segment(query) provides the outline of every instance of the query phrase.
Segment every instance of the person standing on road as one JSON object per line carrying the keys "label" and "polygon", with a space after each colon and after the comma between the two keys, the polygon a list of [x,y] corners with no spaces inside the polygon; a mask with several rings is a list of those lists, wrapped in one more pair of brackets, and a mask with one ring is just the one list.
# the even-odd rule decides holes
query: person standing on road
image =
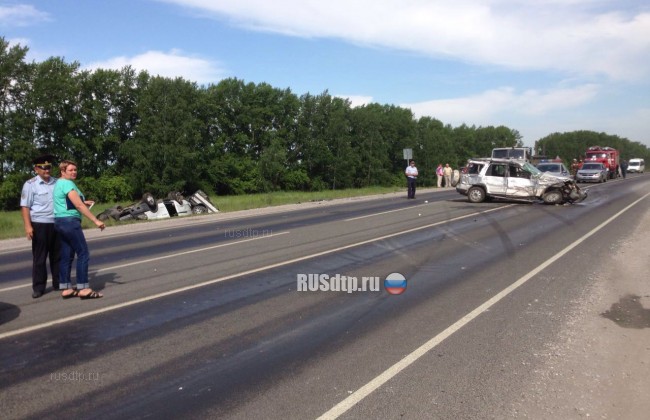
{"label": "person standing on road", "polygon": [[571,165],[570,172],[571,175],[574,179],[576,175],[578,170],[580,169],[580,165],[577,160],[577,159],[574,158]]}
{"label": "person standing on road", "polygon": [[627,160],[623,159],[620,164],[621,174],[624,180],[626,177],[627,170],[628,168],[628,164]]}
{"label": "person standing on road", "polygon": [[437,188],[441,188],[442,187],[443,173],[443,167],[441,163],[439,163],[436,169],[437,187]]}
{"label": "person standing on road", "polygon": [[405,169],[405,174],[407,178],[407,187],[408,199],[415,199],[416,184],[416,180],[418,175],[418,171],[415,165],[414,160],[411,160],[409,166]]}
{"label": "person standing on road", "polygon": [[47,260],[49,255],[50,268],[53,290],[59,290],[59,274],[60,242],[54,224],[53,193],[57,178],[50,175],[54,158],[52,155],[44,155],[33,159],[36,176],[30,179],[23,185],[20,202],[22,218],[27,239],[32,241],[32,254],[33,258],[32,275],[32,298],[40,298],[45,292],[47,284]]}
{"label": "person standing on road", "polygon": [[[54,213],[55,227],[61,238],[61,252],[60,275],[61,288],[65,289],[61,295],[64,299],[78,296],[82,299],[92,299],[104,297],[100,294],[89,287],[88,275],[89,251],[81,225],[82,215],[87,217],[101,230],[105,229],[105,224],[92,214],[89,209],[95,202],[87,201],[74,182],[78,174],[76,162],[65,160],[60,163],[61,176],[54,189]],[[76,271],[76,288],[72,288],[71,277],[71,268],[76,253],[77,258]]]}
{"label": "person standing on road", "polygon": [[443,174],[445,183],[445,187],[449,188],[450,186],[451,188],[451,179],[453,171],[447,162],[443,170]]}

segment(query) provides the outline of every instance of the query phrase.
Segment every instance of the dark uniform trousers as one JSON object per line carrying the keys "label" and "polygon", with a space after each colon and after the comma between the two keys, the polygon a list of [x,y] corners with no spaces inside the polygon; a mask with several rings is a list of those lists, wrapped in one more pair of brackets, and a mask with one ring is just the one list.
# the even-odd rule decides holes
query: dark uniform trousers
{"label": "dark uniform trousers", "polygon": [[32,226],[34,230],[32,241],[33,265],[32,275],[33,285],[33,291],[44,293],[47,283],[47,259],[49,254],[50,267],[52,278],[52,284],[54,289],[59,289],[59,271],[60,249],[60,241],[54,227],[54,223],[38,223],[32,222]]}
{"label": "dark uniform trousers", "polygon": [[414,199],[415,198],[416,184],[416,178],[411,177],[407,177],[407,192],[408,198]]}

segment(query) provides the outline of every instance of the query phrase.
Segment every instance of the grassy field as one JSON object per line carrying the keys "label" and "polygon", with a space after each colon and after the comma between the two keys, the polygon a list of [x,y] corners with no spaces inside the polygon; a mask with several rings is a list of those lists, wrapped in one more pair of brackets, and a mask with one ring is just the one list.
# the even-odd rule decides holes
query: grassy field
{"label": "grassy field", "polygon": [[[278,192],[262,194],[231,196],[211,196],[210,198],[221,212],[229,212],[289,204],[317,201],[396,192],[404,190],[404,188],[394,187],[372,187],[372,188],[311,192]],[[7,239],[21,237],[25,235],[20,211],[11,211],[9,212],[0,212],[0,239]],[[97,203],[92,210],[96,215],[117,204],[128,205],[132,203]],[[105,223],[109,227],[117,224],[122,225],[126,223],[138,223],[137,221],[131,222],[118,222],[110,220]],[[93,228],[94,224],[84,218],[81,225],[85,228]]]}

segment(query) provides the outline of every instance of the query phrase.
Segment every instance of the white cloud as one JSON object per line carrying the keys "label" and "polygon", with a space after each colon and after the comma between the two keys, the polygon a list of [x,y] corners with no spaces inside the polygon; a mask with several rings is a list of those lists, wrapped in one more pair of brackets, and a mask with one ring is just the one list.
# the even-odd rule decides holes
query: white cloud
{"label": "white cloud", "polygon": [[202,84],[217,83],[226,76],[226,72],[221,68],[219,64],[202,58],[185,55],[180,50],[172,50],[169,52],[151,51],[131,57],[120,56],[99,62],[94,62],[84,66],[84,69],[121,69],[128,65],[138,71],[146,70],[149,74],[172,78],[179,77]]}
{"label": "white cloud", "polygon": [[[489,86],[489,74],[495,69],[516,71],[515,77],[520,83],[529,75],[526,88],[497,87],[467,97],[442,99],[401,105],[412,109],[416,116],[428,115],[453,125],[505,125],[518,130],[529,143],[552,132],[582,129],[600,130],[647,143],[647,118],[627,118],[623,115],[647,116],[647,112],[608,106],[605,91],[620,98],[625,90],[646,91],[650,73],[650,10],[646,2],[631,0],[457,0],[453,2],[442,0],[306,0],[237,0],[158,0],[182,6],[205,17],[212,17],[244,28],[301,37],[338,39],[353,44],[411,52],[428,57],[475,65],[487,70],[484,84]],[[572,80],[551,88],[545,87],[548,80]],[[351,103],[368,104],[373,98],[360,96]]]}
{"label": "white cloud", "polygon": [[[527,144],[531,145],[536,140],[553,132],[580,130],[590,127],[603,127],[603,131],[614,133],[620,132],[620,127],[616,126],[613,120],[605,125],[602,120],[589,121],[583,116],[576,118],[575,114],[580,109],[590,105],[597,100],[600,87],[593,84],[587,84],[571,87],[560,87],[550,90],[533,90],[517,91],[510,87],[488,90],[479,94],[458,98],[434,100],[400,105],[413,111],[415,117],[429,116],[452,126],[464,124],[480,126],[493,126],[504,125],[519,131]],[[637,120],[635,124],[643,123]]]}
{"label": "white cloud", "polygon": [[161,0],[202,11],[220,18],[230,18],[235,24],[257,30],[268,31],[297,36],[337,38],[353,43],[372,45],[413,51],[434,57],[447,57],[469,62],[521,69],[551,69],[574,74],[605,75],[613,79],[639,80],[650,75],[650,61],[646,58],[650,53],[650,12],[621,8],[634,3],[606,0],[594,2],[584,1],[553,1],[543,0],[523,2],[511,0],[458,0],[454,1],[410,0],[331,0],[326,2],[319,0],[237,0]]}
{"label": "white cloud", "polygon": [[598,92],[598,85],[583,85],[571,88],[562,88],[546,91],[529,90],[518,93],[513,88],[507,87],[486,91],[476,95],[460,98],[435,100],[401,105],[412,110],[416,117],[425,116],[430,116],[445,122],[458,123],[469,121],[475,121],[481,124],[491,121],[503,114],[514,114],[528,117],[543,115],[552,111],[575,108],[588,103],[595,98]]}
{"label": "white cloud", "polygon": [[30,40],[26,38],[13,38],[5,40],[9,43],[10,48],[11,47],[19,45],[22,47],[28,47],[30,43]]}
{"label": "white cloud", "polygon": [[46,21],[50,19],[47,13],[39,11],[33,5],[19,4],[15,4],[17,5],[5,6],[0,5],[0,25],[7,26],[28,26],[39,22]]}

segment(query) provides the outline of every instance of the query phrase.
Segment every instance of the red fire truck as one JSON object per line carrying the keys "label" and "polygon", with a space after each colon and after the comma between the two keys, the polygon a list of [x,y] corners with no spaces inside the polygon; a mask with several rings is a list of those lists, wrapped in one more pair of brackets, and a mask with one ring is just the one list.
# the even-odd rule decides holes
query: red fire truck
{"label": "red fire truck", "polygon": [[585,154],[585,162],[598,162],[602,163],[608,171],[610,180],[618,177],[619,165],[619,155],[618,151],[610,147],[593,146],[588,148]]}

